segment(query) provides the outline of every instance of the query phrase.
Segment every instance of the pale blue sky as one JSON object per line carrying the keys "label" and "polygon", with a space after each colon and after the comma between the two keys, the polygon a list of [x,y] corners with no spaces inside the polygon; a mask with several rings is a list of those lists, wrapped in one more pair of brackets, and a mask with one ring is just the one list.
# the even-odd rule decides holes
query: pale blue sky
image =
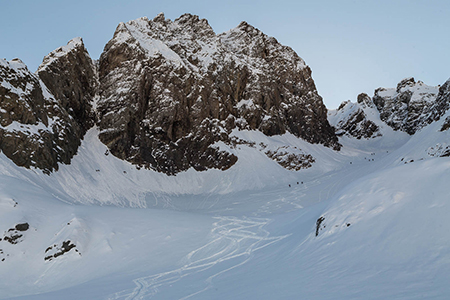
{"label": "pale blue sky", "polygon": [[235,27],[244,20],[286,45],[290,46],[303,58],[313,71],[313,77],[327,107],[336,108],[344,99],[355,101],[358,93],[365,92],[372,96],[374,89],[381,86],[394,87],[402,78],[412,76],[431,85],[443,84],[450,76],[450,0],[381,0],[375,1],[339,0],[291,1],[287,0],[259,1],[234,0],[230,1],[178,1],[130,0],[126,1],[112,0],[106,1],[84,0],[73,1],[0,0],[0,56],[9,60],[19,56],[33,72],[47,53],[66,43],[74,37],[81,36],[93,59],[98,59],[104,46],[111,37],[118,23],[144,16],[152,18],[162,11],[172,20],[187,12],[206,18],[217,34]]}

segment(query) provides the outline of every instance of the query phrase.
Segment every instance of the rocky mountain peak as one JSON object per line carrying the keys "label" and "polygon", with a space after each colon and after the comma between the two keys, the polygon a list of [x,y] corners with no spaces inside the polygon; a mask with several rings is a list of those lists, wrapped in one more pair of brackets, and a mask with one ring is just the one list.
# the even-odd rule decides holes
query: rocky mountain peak
{"label": "rocky mountain peak", "polygon": [[268,135],[281,134],[289,132],[312,143],[321,143],[327,146],[339,148],[333,129],[326,120],[326,110],[312,80],[310,70],[291,48],[280,45],[275,39],[268,37],[253,27],[241,25],[223,34],[216,35],[206,20],[190,14],[186,14],[172,22],[159,15],[153,20],[139,19],[119,25],[112,40],[106,46],[99,63],[100,85],[99,118],[100,138],[110,149],[113,154],[123,159],[170,174],[174,174],[192,167],[198,170],[210,168],[227,169],[238,160],[233,154],[219,150],[213,145],[219,141],[229,143],[231,130],[236,129],[259,130]]}
{"label": "rocky mountain peak", "polygon": [[[280,63],[280,65],[291,64],[300,71],[303,69],[308,68],[305,63],[292,48],[282,45],[274,38],[268,36],[256,28],[244,21],[240,23],[237,27],[221,34],[218,36],[223,45],[230,51],[240,58],[246,60],[246,64],[257,67],[264,59],[268,64]],[[280,55],[282,53],[286,56]]]}
{"label": "rocky mountain peak", "polygon": [[77,37],[69,41],[66,46],[59,47],[44,58],[42,63],[37,70],[37,75],[45,84],[53,95],[61,102],[62,108],[68,112],[75,120],[79,128],[75,130],[80,133],[76,137],[81,139],[84,134],[94,123],[94,114],[92,108],[92,102],[97,92],[98,84],[97,71],[81,38]]}
{"label": "rocky mountain peak", "polygon": [[396,89],[392,88],[380,88],[376,89],[373,98],[373,102],[380,113],[380,119],[395,130],[400,130],[412,134],[419,130],[436,119],[437,115],[441,115],[446,112],[436,106],[436,98],[439,90],[438,87],[429,86],[420,81],[416,82],[413,77],[403,79],[398,85]]}
{"label": "rocky mountain peak", "polygon": [[[428,119],[436,121],[440,119],[450,108],[450,79],[448,79],[443,85],[439,87],[439,91],[438,95],[436,99],[436,103],[434,104],[434,108],[430,114]],[[450,126],[450,117],[447,117],[444,122],[442,126],[441,131],[449,130]]]}
{"label": "rocky mountain peak", "polygon": [[20,166],[28,167],[36,167],[48,172],[58,169],[58,163],[68,163],[76,152],[80,143],[79,132],[77,131],[78,125],[61,104],[52,94],[43,81],[35,74],[31,73],[21,60],[16,59],[11,61],[0,60],[0,150],[15,163]]}
{"label": "rocky mountain peak", "polygon": [[0,64],[5,67],[8,66],[12,68],[12,69],[16,71],[21,70],[25,70],[23,71],[28,72],[28,69],[24,62],[20,59],[19,58],[15,58],[10,61],[9,62],[4,59],[0,59]]}
{"label": "rocky mountain peak", "polygon": [[265,34],[257,28],[250,24],[245,21],[242,21],[238,26],[233,29],[232,29],[228,32],[232,32],[238,34],[243,34],[247,36],[249,38],[257,38],[262,39],[269,40],[274,43],[278,43],[276,39],[274,37],[270,37]]}
{"label": "rocky mountain peak", "polygon": [[[330,121],[337,129],[337,134],[347,134],[356,137],[375,137],[380,135],[372,135],[378,130],[367,119],[367,114],[370,108],[370,115],[377,114],[382,121],[395,130],[403,131],[411,135],[415,134],[419,130],[431,123],[438,120],[447,112],[450,107],[450,81],[439,87],[428,86],[421,81],[416,81],[413,77],[409,77],[402,80],[398,83],[396,88],[379,88],[375,90],[372,100],[367,94],[361,93],[357,98],[357,103],[345,102],[341,104],[337,111],[330,114]],[[444,124],[443,128],[448,126]],[[364,133],[367,128],[368,132]]]}
{"label": "rocky mountain peak", "polygon": [[353,103],[349,100],[341,103],[337,110],[330,111],[328,115],[331,124],[337,129],[336,133],[339,137],[344,135],[358,139],[370,139],[382,136],[379,126],[372,120],[368,117],[375,108],[370,97],[364,93],[360,93],[357,98],[357,103]]}
{"label": "rocky mountain peak", "polygon": [[215,32],[214,31],[206,19],[200,19],[199,16],[190,14],[184,14],[175,20],[174,23],[178,25],[182,28],[189,30],[191,30],[193,35],[194,35],[198,38],[203,35],[204,36],[211,37],[215,36]]}
{"label": "rocky mountain peak", "polygon": [[230,30],[236,32],[241,31],[239,32],[244,32],[250,36],[262,36],[264,35],[260,30],[246,22],[247,21],[243,21],[235,28]]}
{"label": "rocky mountain peak", "polygon": [[414,87],[416,84],[415,79],[412,77],[407,77],[402,80],[397,84],[397,88],[396,89],[397,93],[401,93],[402,89],[406,88],[407,87]]}
{"label": "rocky mountain peak", "polygon": [[10,125],[14,122],[19,121],[24,124],[29,124],[34,125],[41,121],[44,125],[48,125],[48,119],[44,109],[44,95],[43,86],[37,77],[29,71],[25,64],[20,59],[16,58],[10,61],[0,59],[0,125],[4,128]]}
{"label": "rocky mountain peak", "polygon": [[373,107],[374,105],[372,99],[365,93],[360,93],[357,97],[357,103],[363,106],[364,107]]}
{"label": "rocky mountain peak", "polygon": [[439,92],[437,98],[438,100],[443,99],[447,99],[448,101],[446,102],[450,102],[450,77],[444,84],[439,87]]}
{"label": "rocky mountain peak", "polygon": [[82,50],[81,51],[85,50],[85,47],[83,41],[81,37],[76,37],[68,42],[67,45],[59,47],[44,57],[43,61],[39,67],[37,72],[41,71],[48,67],[50,65],[54,63],[57,59],[66,55],[71,52],[78,51]]}
{"label": "rocky mountain peak", "polygon": [[165,19],[165,14],[162,12],[160,13],[156,16],[153,18],[153,22],[163,22],[167,19]]}

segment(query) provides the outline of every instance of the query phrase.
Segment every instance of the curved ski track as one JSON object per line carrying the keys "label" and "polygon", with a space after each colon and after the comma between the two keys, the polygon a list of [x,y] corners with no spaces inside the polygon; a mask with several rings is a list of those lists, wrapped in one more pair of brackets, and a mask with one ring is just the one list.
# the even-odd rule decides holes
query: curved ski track
{"label": "curved ski track", "polygon": [[254,252],[266,247],[287,237],[289,235],[271,237],[269,232],[263,228],[270,222],[270,219],[256,218],[215,217],[217,220],[213,225],[212,233],[213,239],[205,245],[189,253],[186,258],[186,264],[180,268],[170,271],[148,276],[138,278],[134,280],[136,287],[132,290],[125,290],[111,295],[106,299],[111,300],[123,299],[127,300],[140,299],[150,299],[157,294],[160,288],[173,284],[188,276],[196,274],[210,270],[203,282],[204,288],[178,299],[188,299],[211,288],[213,279],[223,273],[243,265],[250,260]]}

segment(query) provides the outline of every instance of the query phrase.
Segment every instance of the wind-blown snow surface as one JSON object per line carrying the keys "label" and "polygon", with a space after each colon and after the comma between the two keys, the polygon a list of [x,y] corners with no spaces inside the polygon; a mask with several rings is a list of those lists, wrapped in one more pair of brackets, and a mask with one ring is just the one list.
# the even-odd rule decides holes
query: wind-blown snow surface
{"label": "wind-blown snow surface", "polygon": [[[450,159],[435,156],[439,149],[446,148],[450,133],[439,131],[446,116],[410,137],[401,132],[383,132],[383,136],[367,140],[341,139],[344,148],[338,153],[319,145],[310,145],[290,135],[267,137],[251,131],[234,131],[239,138],[254,142],[256,146],[242,145],[227,151],[235,151],[239,159],[238,163],[227,171],[185,172],[170,177],[147,170],[141,170],[112,156],[98,140],[96,129],[89,131],[71,165],[61,165],[59,171],[48,176],[40,172],[16,167],[0,153],[0,229],[6,232],[17,224],[27,222],[31,226],[16,245],[0,240],[0,298],[35,299],[424,299],[447,299],[450,295],[450,239],[447,232],[450,227],[449,185],[450,177]],[[312,168],[295,172],[287,170],[268,158],[258,146],[261,142],[272,150],[282,146],[296,147],[312,155],[316,160]],[[47,248],[69,240],[77,247],[52,260],[44,260]],[[316,220],[322,216],[324,220],[316,237]]]}

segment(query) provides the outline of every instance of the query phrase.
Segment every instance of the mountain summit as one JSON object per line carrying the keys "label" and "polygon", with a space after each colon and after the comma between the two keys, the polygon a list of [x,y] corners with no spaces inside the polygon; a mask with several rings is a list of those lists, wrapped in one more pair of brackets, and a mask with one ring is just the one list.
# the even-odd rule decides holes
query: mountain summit
{"label": "mountain summit", "polygon": [[[79,37],[46,56],[36,75],[26,71],[17,73],[6,60],[2,62],[2,104],[13,98],[28,97],[32,102],[44,92],[53,103],[49,108],[37,107],[34,114],[47,114],[48,109],[55,109],[66,116],[57,120],[68,120],[58,128],[47,128],[57,141],[61,129],[70,133],[70,152],[54,141],[45,147],[47,156],[39,156],[39,164],[28,158],[34,156],[28,151],[9,153],[7,148],[21,148],[25,141],[39,140],[44,131],[36,131],[31,135],[22,130],[20,142],[8,142],[1,147],[7,156],[25,167],[35,166],[50,171],[57,168],[57,162],[69,163],[86,131],[93,126],[96,114],[100,139],[113,155],[137,165],[172,175],[190,168],[200,171],[212,168],[225,170],[234,165],[239,158],[232,152],[219,149],[222,142],[230,148],[243,141],[237,141],[232,134],[233,130],[253,130],[271,136],[289,133],[310,143],[319,144],[339,150],[340,146],[333,128],[328,122],[326,109],[317,91],[308,66],[294,51],[245,22],[225,33],[216,35],[206,20],[187,13],[172,22],[160,14],[152,20],[141,18],[118,25],[113,37],[107,44],[98,62],[93,62]],[[8,138],[13,108],[5,106],[3,110],[9,117],[3,119],[1,134]],[[12,88],[18,73],[22,75],[23,85],[32,84],[38,88],[20,90]],[[18,116],[18,126],[36,126],[40,121]]]}
{"label": "mountain summit", "polygon": [[100,100],[98,105],[100,138],[110,149],[113,154],[123,159],[170,174],[189,169],[204,170],[209,168],[228,169],[239,159],[234,155],[221,150],[215,145],[220,141],[230,146],[233,142],[230,135],[233,129],[258,130],[269,136],[289,132],[311,143],[319,143],[339,149],[336,137],[326,118],[326,108],[317,92],[309,69],[301,58],[290,48],[281,45],[277,41],[244,22],[230,31],[216,35],[206,20],[190,14],[183,15],[174,21],[166,19],[162,13],[152,20],[142,18],[118,25],[112,40],[108,42],[99,62],[100,86]]}

